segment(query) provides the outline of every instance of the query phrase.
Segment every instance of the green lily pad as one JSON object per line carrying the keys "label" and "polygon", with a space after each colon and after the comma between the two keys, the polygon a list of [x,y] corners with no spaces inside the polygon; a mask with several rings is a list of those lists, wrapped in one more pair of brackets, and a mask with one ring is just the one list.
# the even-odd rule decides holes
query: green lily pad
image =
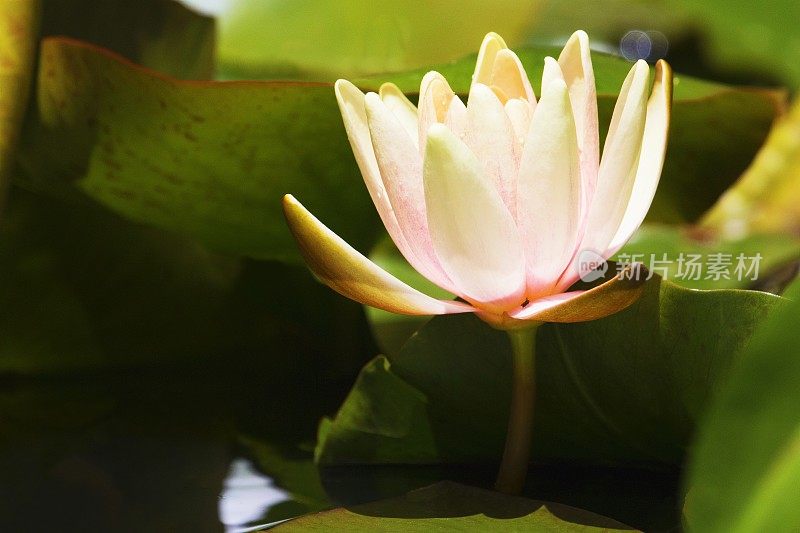
{"label": "green lily pad", "polygon": [[355,165],[341,122],[332,88],[324,84],[180,82],[123,62],[97,48],[69,40],[53,38],[42,42],[36,119],[26,131],[26,141],[20,158],[28,187],[74,195],[78,189],[109,208],[131,219],[189,234],[220,250],[262,258],[296,259],[299,255],[284,220],[279,202],[284,193],[293,192],[320,217],[349,237],[356,247],[371,243],[381,228]]}
{"label": "green lily pad", "polygon": [[[220,41],[218,51],[223,75],[227,78],[284,78],[333,81],[339,78],[378,72],[398,71],[456,59],[476,49],[487,32],[500,32],[512,45],[520,42],[534,22],[543,0],[496,0],[491,4],[478,0],[440,0],[436,2],[420,2],[413,0],[349,0],[345,2],[331,2],[327,0],[272,0],[268,2],[238,0],[222,13],[220,21]],[[442,20],[447,20],[448,32],[441,32]]]}
{"label": "green lily pad", "polygon": [[441,482],[431,486],[416,490],[399,497],[309,515],[282,523],[273,529],[280,532],[345,530],[355,532],[401,532],[476,531],[510,531],[521,530],[543,532],[573,532],[630,531],[634,529],[613,520],[585,511],[560,504],[540,502],[449,482]]}
{"label": "green lily pad", "polygon": [[[650,280],[641,299],[627,310],[598,321],[566,325],[546,324],[540,329],[537,341],[537,388],[533,456],[537,462],[568,461],[583,464],[679,464],[699,416],[711,394],[758,323],[781,298],[765,293],[735,290],[693,291],[656,278]],[[316,459],[322,465],[402,463],[496,463],[503,450],[510,395],[510,348],[505,334],[492,329],[473,316],[435,317],[414,335],[397,354],[375,358],[364,369],[336,416],[320,424]]]}
{"label": "green lily pad", "polygon": [[692,455],[687,483],[686,516],[690,531],[722,532],[793,531],[800,525],[800,509],[797,505],[797,496],[800,492],[800,419],[796,410],[800,400],[800,330],[798,322],[800,315],[800,281],[795,281],[785,294],[792,302],[774,309],[766,322],[760,327],[728,378],[726,385],[714,399],[705,418]]}
{"label": "green lily pad", "polygon": [[[375,308],[364,306],[365,312],[373,334],[379,347],[383,353],[395,353],[415,331],[428,321],[432,317],[408,315],[401,315]],[[379,241],[369,254],[369,258],[389,273],[418,290],[433,297],[443,299],[454,299],[453,295],[434,284],[411,267],[387,235]]]}
{"label": "green lily pad", "polygon": [[[279,200],[284,193],[291,192],[322,220],[360,250],[368,249],[382,231],[349,148],[331,86],[326,84],[277,82],[180,82],[125,63],[99,49],[70,40],[51,38],[42,43],[35,114],[25,130],[20,159],[24,174],[20,181],[25,187],[67,195],[87,195],[127,218],[187,234],[221,250],[255,257],[297,261],[300,257],[283,219]],[[651,217],[666,220],[692,218],[707,208],[745,166],[765,136],[775,112],[775,99],[772,93],[744,91],[680,77],[674,109],[672,144]],[[628,67],[625,60],[599,55],[595,59],[604,122],[614,98],[606,92],[617,90]],[[474,57],[441,68],[460,92],[465,92]],[[391,77],[406,89],[415,90],[423,71]],[[540,63],[551,48],[522,51],[525,64]],[[377,88],[376,80],[361,80],[364,89]]]}
{"label": "green lily pad", "polygon": [[40,5],[38,1],[30,0],[8,0],[0,4],[0,207],[6,191],[9,175],[15,164],[15,154],[27,104],[34,66]]}

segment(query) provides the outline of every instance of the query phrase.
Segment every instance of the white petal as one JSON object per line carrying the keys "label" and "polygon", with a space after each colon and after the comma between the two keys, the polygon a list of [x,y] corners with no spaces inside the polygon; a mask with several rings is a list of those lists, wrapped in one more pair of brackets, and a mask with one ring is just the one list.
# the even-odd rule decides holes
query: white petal
{"label": "white petal", "polygon": [[522,146],[524,138],[527,134],[532,116],[534,107],[528,101],[516,98],[507,101],[504,107],[514,129],[514,133],[519,141],[519,145]]}
{"label": "white petal", "polygon": [[501,311],[519,305],[524,299],[524,260],[519,233],[512,217],[497,191],[486,178],[478,160],[468,147],[444,125],[434,124],[429,131],[424,164],[424,182],[429,224],[434,247],[444,270],[467,299],[480,304],[484,309]]}
{"label": "white petal", "polygon": [[326,284],[341,294],[363,304],[401,314],[426,315],[471,312],[474,308],[458,302],[437,300],[414,289],[385,271],[365,257],[325,226],[292,196],[287,194],[283,199],[284,212],[289,226],[311,270]]}
{"label": "white petal", "polygon": [[551,85],[554,80],[565,80],[559,64],[554,58],[547,56],[549,57],[545,57],[541,88],[543,93],[545,89]]}
{"label": "white petal", "polygon": [[358,165],[370,195],[383,223],[391,237],[403,255],[413,264],[415,260],[408,244],[401,230],[383,183],[377,161],[374,154],[366,115],[364,94],[350,82],[339,79],[335,85],[335,92],[347,134]]}
{"label": "white petal", "polygon": [[646,112],[646,93],[648,82],[648,67],[645,61],[639,61],[631,70],[623,85],[613,114],[600,165],[596,190],[589,209],[584,238],[580,249],[589,249],[602,254],[606,250],[619,227],[627,207],[636,174],[642,142]]}
{"label": "white petal", "polygon": [[433,248],[428,230],[427,216],[425,206],[425,194],[422,179],[422,161],[419,153],[401,123],[375,93],[368,93],[365,97],[365,107],[373,148],[385,189],[403,235],[411,251],[414,260],[411,264],[426,277],[448,291],[455,292],[451,283],[440,266]]}
{"label": "white petal", "polygon": [[655,195],[664,161],[668,135],[672,94],[672,73],[668,64],[662,60],[657,63],[655,80],[647,106],[647,111],[643,137],[642,148],[634,184],[624,217],[606,253],[612,255],[627,242],[643,221]]}
{"label": "white petal", "polygon": [[389,83],[385,83],[380,87],[379,94],[384,103],[395,115],[409,134],[415,146],[418,146],[419,139],[418,132],[418,116],[417,109],[405,96],[396,85]]}
{"label": "white petal", "polygon": [[454,95],[445,115],[444,124],[455,134],[460,137],[465,136],[468,125],[467,108],[457,95]]}
{"label": "white petal", "polygon": [[490,88],[485,85],[477,83],[472,85],[467,106],[468,127],[464,140],[481,163],[485,173],[494,184],[512,215],[516,212],[516,180],[519,157],[519,147],[513,127],[501,102]]}
{"label": "white petal", "polygon": [[561,52],[558,61],[568,88],[575,118],[578,141],[581,152],[581,162],[584,184],[583,205],[588,206],[591,197],[595,190],[599,160],[599,141],[598,118],[596,88],[587,33],[578,30],[570,38]]}
{"label": "white petal", "polygon": [[522,319],[527,321],[569,323],[579,322],[599,319],[618,312],[634,303],[643,293],[647,279],[647,272],[637,264],[629,266],[618,275],[586,291],[574,291],[556,294],[531,302],[525,308],[507,313],[511,319]]}
{"label": "white petal", "polygon": [[431,125],[435,123],[443,123],[457,98],[444,77],[437,72],[431,71],[426,74],[421,81],[418,111],[419,120],[418,125],[418,133],[420,154],[424,155],[427,133]]}
{"label": "white petal", "polygon": [[518,223],[525,248],[527,277],[527,296],[531,301],[551,292],[571,258],[577,242],[580,222],[581,180],[578,147],[574,121],[567,87],[563,80],[555,78],[545,89],[533,115],[520,166],[518,189]]}

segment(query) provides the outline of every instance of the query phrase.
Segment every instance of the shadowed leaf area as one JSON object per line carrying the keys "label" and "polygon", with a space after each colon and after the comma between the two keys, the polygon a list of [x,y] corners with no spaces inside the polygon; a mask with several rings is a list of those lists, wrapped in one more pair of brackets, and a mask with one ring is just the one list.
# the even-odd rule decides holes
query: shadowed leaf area
{"label": "shadowed leaf area", "polygon": [[[701,292],[684,289],[654,277],[637,303],[614,316],[591,322],[565,325],[545,324],[537,338],[537,376],[536,433],[533,446],[533,461],[628,465],[678,465],[707,399],[749,338],[757,323],[781,299],[764,293],[732,290]],[[374,359],[362,371],[347,400],[333,419],[325,419],[320,427],[317,459],[323,465],[404,463],[408,464],[497,462],[503,449],[510,394],[510,351],[506,334],[493,330],[471,315],[433,318],[394,355]]]}

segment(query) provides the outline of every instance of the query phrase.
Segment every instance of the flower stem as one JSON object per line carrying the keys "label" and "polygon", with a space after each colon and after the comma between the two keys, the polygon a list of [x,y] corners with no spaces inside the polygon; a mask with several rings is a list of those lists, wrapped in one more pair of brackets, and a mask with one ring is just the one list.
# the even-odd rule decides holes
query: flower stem
{"label": "flower stem", "polygon": [[512,394],[506,442],[503,456],[495,486],[496,491],[515,495],[521,493],[526,477],[530,453],[535,395],[535,343],[538,325],[531,328],[507,331],[511,342],[513,361],[513,375]]}

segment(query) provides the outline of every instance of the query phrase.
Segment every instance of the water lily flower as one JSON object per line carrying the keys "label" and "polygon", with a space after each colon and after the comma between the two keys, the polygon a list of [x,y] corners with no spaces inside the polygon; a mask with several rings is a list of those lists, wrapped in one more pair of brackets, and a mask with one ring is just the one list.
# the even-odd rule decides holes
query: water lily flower
{"label": "water lily flower", "polygon": [[401,253],[415,269],[437,285],[458,296],[462,301],[439,300],[421,293],[374,264],[320,222],[289,194],[283,199],[287,221],[310,268],[324,283],[353,300],[396,313],[426,315],[473,312],[497,328],[514,329],[544,322],[572,322],[601,318],[629,305],[639,297],[642,283],[618,276],[590,290],[568,290],[582,276],[581,252],[589,251],[603,261],[613,255],[641,224],[655,194],[665,156],[673,80],[668,64],[659,60],[649,97],[649,67],[645,61],[636,62],[623,82],[600,158],[597,99],[587,34],[579,30],[568,40],[558,59],[546,57],[538,102],[520,59],[492,32],[482,42],[466,106],[438,72],[429,72],[422,80],[416,108],[393,83],[365,95],[348,80],[336,81],[335,91],[349,140],[368,190],[385,227]]}
{"label": "water lily flower", "polygon": [[673,83],[669,66],[660,60],[648,99],[649,67],[644,61],[636,62],[623,82],[600,157],[597,97],[587,35],[579,31],[571,36],[558,59],[546,57],[538,102],[521,62],[498,35],[489,33],[481,45],[466,106],[439,73],[431,72],[422,78],[418,108],[393,84],[384,84],[377,93],[364,94],[348,81],[338,80],[335,90],[347,133],[370,195],[391,238],[409,263],[432,282],[460,297],[461,301],[438,300],[417,291],[368,260],[315,218],[290,194],[284,198],[284,213],[308,265],[322,281],[340,293],[363,304],[398,313],[430,315],[473,312],[494,327],[508,331],[514,365],[507,439],[495,489],[514,495],[522,491],[529,461],[535,394],[535,334],[543,322],[574,322],[600,318],[625,308],[641,295],[643,277],[619,275],[589,290],[569,290],[578,279],[614,254],[641,224],[653,199],[664,161]]}

